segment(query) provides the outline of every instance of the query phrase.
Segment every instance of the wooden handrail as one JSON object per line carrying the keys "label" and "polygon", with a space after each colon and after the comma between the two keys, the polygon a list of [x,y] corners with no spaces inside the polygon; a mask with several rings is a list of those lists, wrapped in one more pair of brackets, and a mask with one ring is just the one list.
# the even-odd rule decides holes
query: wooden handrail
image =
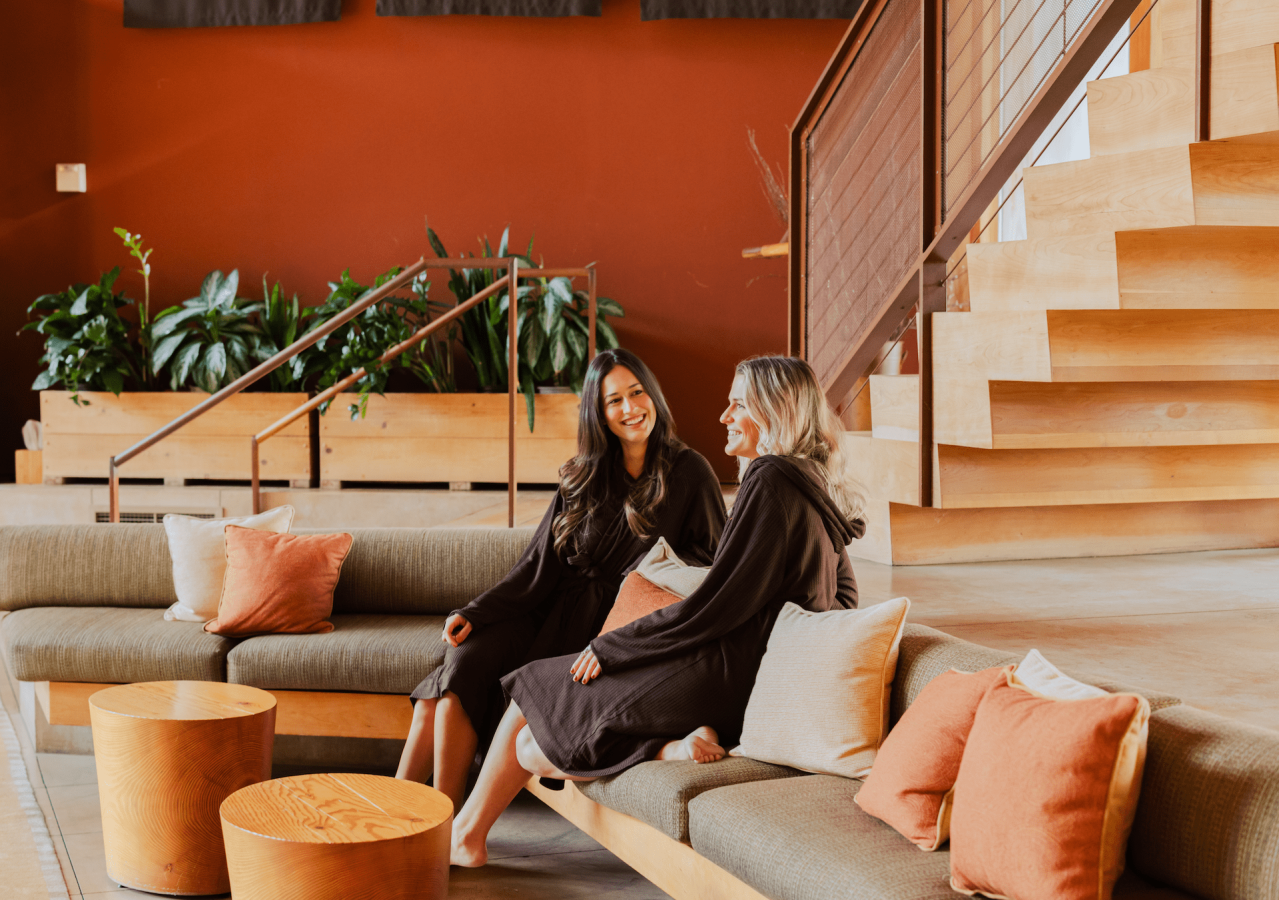
{"label": "wooden handrail", "polygon": [[[299,418],[333,398],[368,374],[364,366],[352,373],[290,412],[250,438],[251,448],[251,475],[252,507],[254,514],[261,513],[259,448],[262,443],[290,425]],[[377,363],[385,363],[395,358],[440,328],[448,324],[470,309],[506,288],[511,280],[509,275],[501,278],[414,333],[411,337],[389,349],[378,358]]]}
{"label": "wooden handrail", "polygon": [[[515,476],[515,447],[516,395],[518,391],[518,320],[517,289],[519,278],[546,277],[588,277],[588,354],[591,359],[596,355],[597,275],[594,263],[584,267],[520,269],[518,260],[505,258],[476,258],[463,260],[447,259],[424,260],[424,268],[510,268],[510,273],[417,331],[411,337],[389,349],[377,359],[379,363],[388,362],[475,306],[506,288],[510,296],[508,310],[516,310],[515,316],[508,313],[509,334],[508,341],[509,406],[508,414],[508,527],[514,527],[518,486]],[[366,368],[361,367],[250,438],[252,507],[254,514],[261,512],[260,445],[298,419],[333,398],[367,374]]]}
{"label": "wooden handrail", "polygon": [[400,288],[427,267],[427,261],[423,258],[379,288],[369,291],[347,309],[273,356],[152,434],[109,459],[109,518],[111,523],[120,523],[120,511],[118,467],[181,428],[230,397],[239,393],[341,326],[390,293]]}

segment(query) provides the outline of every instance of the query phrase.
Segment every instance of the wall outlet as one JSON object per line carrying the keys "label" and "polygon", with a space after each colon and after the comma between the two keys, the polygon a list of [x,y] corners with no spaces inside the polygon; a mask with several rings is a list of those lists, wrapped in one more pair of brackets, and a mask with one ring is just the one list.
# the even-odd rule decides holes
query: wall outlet
{"label": "wall outlet", "polygon": [[56,174],[56,188],[58,192],[85,192],[87,188],[87,179],[86,164],[81,163],[77,164],[56,164],[55,168]]}

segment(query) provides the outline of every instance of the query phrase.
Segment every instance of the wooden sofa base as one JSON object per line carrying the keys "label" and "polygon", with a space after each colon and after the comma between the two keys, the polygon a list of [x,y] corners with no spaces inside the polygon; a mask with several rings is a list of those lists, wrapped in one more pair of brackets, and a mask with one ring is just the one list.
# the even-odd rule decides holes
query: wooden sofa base
{"label": "wooden sofa base", "polygon": [[767,900],[763,895],[731,874],[700,855],[688,844],[675,840],[644,822],[594,802],[579,792],[572,783],[566,783],[563,790],[553,791],[542,786],[537,778],[532,778],[526,789],[608,849],[659,888],[678,900]]}
{"label": "wooden sofa base", "polygon": [[[407,735],[412,715],[412,706],[405,695],[271,690],[277,701],[276,734],[333,737],[379,738],[402,740]],[[38,682],[35,695],[50,725],[90,726],[88,699],[93,693],[113,685],[101,684],[56,682]]]}

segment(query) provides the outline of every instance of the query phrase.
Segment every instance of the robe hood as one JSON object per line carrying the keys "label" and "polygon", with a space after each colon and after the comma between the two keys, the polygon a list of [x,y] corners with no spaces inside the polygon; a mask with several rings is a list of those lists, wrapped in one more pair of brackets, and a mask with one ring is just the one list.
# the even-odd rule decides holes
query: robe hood
{"label": "robe hood", "polygon": [[819,464],[809,459],[771,455],[757,457],[751,464],[748,474],[757,473],[766,468],[785,476],[810,502],[822,518],[827,532],[837,552],[843,552],[852,541],[864,535],[866,528],[864,519],[849,520],[830,497],[823,482]]}

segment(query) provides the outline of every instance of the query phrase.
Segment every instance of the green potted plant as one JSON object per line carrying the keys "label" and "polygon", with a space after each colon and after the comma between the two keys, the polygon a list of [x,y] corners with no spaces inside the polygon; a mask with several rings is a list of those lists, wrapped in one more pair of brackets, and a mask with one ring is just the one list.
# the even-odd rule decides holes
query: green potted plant
{"label": "green potted plant", "polygon": [[[443,372],[452,359],[451,345],[455,339],[470,363],[479,392],[455,393],[456,378],[442,379],[432,393],[379,392],[376,386],[339,398],[346,407],[366,410],[364,417],[325,415],[320,424],[322,482],[332,484],[349,481],[505,482],[507,475],[508,408],[507,317],[508,296],[504,291],[460,316],[453,332],[422,348],[424,370]],[[556,482],[559,468],[575,451],[580,386],[588,362],[586,292],[573,290],[569,278],[522,280],[517,292],[520,321],[520,383],[524,409],[517,432],[517,480],[524,482]],[[502,276],[492,269],[450,270],[449,287],[457,302],[463,302]],[[600,349],[617,346],[617,339],[605,316],[623,314],[620,305],[605,298],[598,303],[597,341]],[[495,254],[487,239],[481,241],[482,258],[506,256],[510,229],[505,230]],[[418,326],[434,314],[454,304],[436,304],[411,316]],[[427,229],[433,249],[442,258],[449,256],[435,231]],[[537,394],[537,386],[570,387],[568,394]],[[521,260],[531,269],[532,240]],[[355,369],[354,358],[339,370],[343,375]]]}

